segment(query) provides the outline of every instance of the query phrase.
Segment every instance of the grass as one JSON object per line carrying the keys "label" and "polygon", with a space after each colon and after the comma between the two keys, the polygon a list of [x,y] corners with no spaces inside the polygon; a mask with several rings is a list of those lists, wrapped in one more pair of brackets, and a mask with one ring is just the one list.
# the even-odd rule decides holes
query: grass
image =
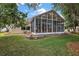
{"label": "grass", "polygon": [[3,36],[5,36],[6,32],[0,32],[0,37]]}
{"label": "grass", "polygon": [[79,35],[70,35],[56,36],[52,36],[37,40],[30,40],[22,36],[17,36],[19,35],[15,36],[6,36],[0,37],[0,55],[10,56],[8,55],[13,56],[17,56],[21,55],[22,57],[22,55],[29,56],[40,56],[38,55],[42,56],[45,55],[46,56],[50,56],[48,55],[53,56],[59,56],[70,55],[74,55],[69,51],[68,50],[66,46],[67,43],[70,42],[75,41],[79,41]]}

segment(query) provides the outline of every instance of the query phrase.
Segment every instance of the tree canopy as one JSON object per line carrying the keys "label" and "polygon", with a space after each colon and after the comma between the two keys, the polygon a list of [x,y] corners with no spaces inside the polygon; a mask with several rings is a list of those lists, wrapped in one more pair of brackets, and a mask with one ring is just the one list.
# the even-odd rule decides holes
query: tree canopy
{"label": "tree canopy", "polygon": [[60,10],[65,19],[65,24],[67,28],[71,28],[75,31],[76,30],[76,26],[78,26],[79,22],[79,4],[75,3],[77,4],[69,3],[60,3],[58,4],[54,4],[55,10]]}
{"label": "tree canopy", "polygon": [[17,10],[17,5],[14,3],[7,3],[9,4],[6,3],[2,4],[4,3],[0,4],[0,27],[6,27],[4,26],[14,24],[16,26],[17,25],[21,25],[24,20],[25,22],[25,17],[27,17],[27,14],[25,14]]}

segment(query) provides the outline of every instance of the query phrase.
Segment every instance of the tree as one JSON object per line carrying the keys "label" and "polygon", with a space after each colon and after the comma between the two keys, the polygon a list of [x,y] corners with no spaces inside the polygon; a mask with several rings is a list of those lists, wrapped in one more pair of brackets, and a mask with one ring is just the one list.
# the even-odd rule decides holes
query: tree
{"label": "tree", "polygon": [[34,9],[34,10],[38,8],[40,3],[26,3],[26,4],[29,8],[30,10],[30,8]]}
{"label": "tree", "polygon": [[79,17],[79,6],[78,8],[79,4],[75,4],[71,3],[72,4],[66,3],[61,3],[59,4],[54,4],[55,10],[60,10],[65,19],[65,23],[67,28],[71,28],[75,31],[74,32],[76,31],[76,26],[78,26],[79,22],[78,23],[79,19],[78,21]]}
{"label": "tree", "polygon": [[4,3],[6,4],[0,4],[0,27],[6,27],[7,24],[9,26],[13,24],[16,26],[19,25],[20,27],[20,23],[22,24],[23,24],[25,23],[21,23],[21,21],[24,22],[25,22],[25,18],[27,17],[27,14],[25,14],[17,10],[17,5],[14,3],[8,3],[10,4]]}

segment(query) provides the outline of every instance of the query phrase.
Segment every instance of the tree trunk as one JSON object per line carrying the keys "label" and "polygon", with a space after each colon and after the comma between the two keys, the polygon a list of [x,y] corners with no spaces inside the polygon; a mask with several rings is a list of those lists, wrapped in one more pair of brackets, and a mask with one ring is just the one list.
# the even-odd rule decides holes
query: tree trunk
{"label": "tree trunk", "polygon": [[76,26],[73,27],[73,32],[76,32]]}

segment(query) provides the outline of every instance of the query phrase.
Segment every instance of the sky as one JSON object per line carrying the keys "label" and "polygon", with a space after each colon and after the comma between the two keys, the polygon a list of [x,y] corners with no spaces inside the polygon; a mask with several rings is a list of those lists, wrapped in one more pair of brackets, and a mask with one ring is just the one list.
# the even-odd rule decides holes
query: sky
{"label": "sky", "polygon": [[39,14],[43,13],[52,9],[53,7],[54,6],[50,4],[52,3],[42,3],[38,5],[40,6],[36,9],[38,10],[29,9],[27,5],[23,4],[18,4],[18,10],[24,13],[28,13],[27,17],[29,18]]}
{"label": "sky", "polygon": [[[41,3],[37,9],[38,10],[29,9],[29,7],[23,3],[17,4],[18,6],[18,10],[24,13],[28,13],[27,18],[30,18],[37,15],[48,11],[53,9],[53,5],[50,3]],[[57,13],[61,16],[62,16],[60,12],[61,11],[57,11]]]}

